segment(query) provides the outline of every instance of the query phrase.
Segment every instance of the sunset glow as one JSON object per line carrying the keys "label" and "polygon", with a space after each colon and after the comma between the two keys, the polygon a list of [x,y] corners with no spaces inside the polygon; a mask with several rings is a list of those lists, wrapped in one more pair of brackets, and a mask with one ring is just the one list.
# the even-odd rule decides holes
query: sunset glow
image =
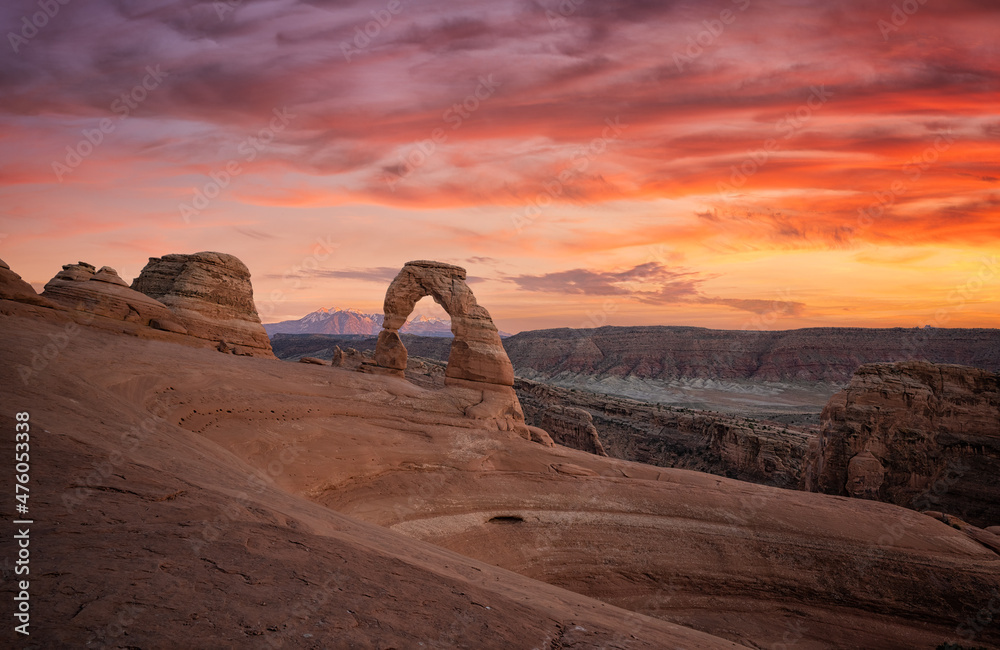
{"label": "sunset glow", "polygon": [[79,261],[115,267],[127,281],[137,275],[149,256],[215,250],[238,255],[252,272],[258,310],[265,322],[297,318],[320,307],[351,307],[379,313],[387,283],[408,259],[434,259],[467,267],[477,297],[503,330],[648,324],[777,329],[821,326],[1000,327],[1000,8],[995,1],[821,2],[810,0],[451,2],[374,2],[70,0],[31,31],[39,3],[17,0],[0,8],[6,41],[0,60],[0,257],[38,290],[63,264]]}

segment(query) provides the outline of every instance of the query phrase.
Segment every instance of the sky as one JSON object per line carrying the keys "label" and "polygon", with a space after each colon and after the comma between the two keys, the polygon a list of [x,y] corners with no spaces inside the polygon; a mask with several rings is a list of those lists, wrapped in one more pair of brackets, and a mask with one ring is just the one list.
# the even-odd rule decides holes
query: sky
{"label": "sky", "polygon": [[[1000,7],[995,0],[818,1],[482,0],[471,2],[276,0],[9,0],[0,11],[0,257],[39,290],[62,266],[79,260],[114,267],[128,281],[154,256],[212,250],[235,254],[250,267],[258,310],[265,323],[300,317],[322,306],[379,312],[387,285],[406,260],[433,259],[466,267],[474,293],[502,330],[613,325],[688,325],[733,329],[782,329],[823,326],[899,327],[1000,327]],[[427,298],[416,313],[444,316]]]}

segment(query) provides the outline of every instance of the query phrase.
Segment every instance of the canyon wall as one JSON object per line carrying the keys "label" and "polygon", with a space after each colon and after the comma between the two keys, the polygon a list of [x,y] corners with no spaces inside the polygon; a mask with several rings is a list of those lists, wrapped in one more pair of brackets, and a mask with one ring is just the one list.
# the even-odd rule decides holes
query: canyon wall
{"label": "canyon wall", "polygon": [[848,386],[832,398],[823,412],[824,427],[811,446],[803,471],[801,487],[807,490],[878,500],[921,510],[943,511],[979,526],[1000,525],[1000,374],[975,368],[922,362],[906,362],[893,364],[868,364],[858,369]]}

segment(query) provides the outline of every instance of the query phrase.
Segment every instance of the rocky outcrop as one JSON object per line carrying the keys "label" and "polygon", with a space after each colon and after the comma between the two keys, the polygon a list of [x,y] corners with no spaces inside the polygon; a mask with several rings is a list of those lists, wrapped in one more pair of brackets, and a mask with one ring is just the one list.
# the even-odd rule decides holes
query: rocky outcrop
{"label": "rocky outcrop", "polygon": [[106,266],[98,270],[93,266],[84,262],[66,265],[45,285],[42,297],[69,308],[119,321],[131,322],[144,325],[169,323],[175,319],[170,310],[160,302],[128,287],[113,268]]}
{"label": "rocky outcrop", "polygon": [[803,489],[875,499],[922,510],[941,510],[983,527],[1000,523],[1000,393],[1000,375],[977,368],[921,362],[906,362],[894,364],[869,364],[859,368],[847,388],[834,396],[822,413],[824,423],[820,436],[812,443],[802,479]]}
{"label": "rocky outcrop", "polygon": [[513,369],[497,330],[487,310],[479,305],[466,282],[466,270],[460,267],[433,261],[413,261],[406,264],[390,285],[385,296],[383,329],[379,335],[374,361],[378,367],[402,374],[406,367],[406,350],[399,337],[399,329],[405,324],[417,301],[430,295],[451,317],[453,336],[446,377],[455,380],[506,386],[512,386],[514,377]]}
{"label": "rocky outcrop", "polygon": [[0,300],[8,300],[21,303],[25,303],[45,307],[55,307],[54,303],[38,295],[30,284],[26,282],[2,260],[0,260]]}
{"label": "rocky outcrop", "polygon": [[414,261],[406,263],[388,288],[384,301],[384,322],[375,347],[374,363],[362,363],[358,371],[406,377],[408,353],[398,333],[420,299],[429,296],[447,312],[451,320],[453,335],[444,380],[447,387],[457,394],[464,391],[466,397],[478,395],[478,402],[464,409],[466,417],[488,422],[503,431],[509,431],[531,441],[532,435],[525,423],[520,404],[513,388],[514,374],[497,330],[487,310],[479,305],[466,282],[466,270],[460,267],[433,261]]}
{"label": "rocky outcrop", "polygon": [[553,405],[543,411],[540,420],[540,428],[547,432],[554,442],[601,456],[607,456],[590,413],[583,409],[560,405]]}
{"label": "rocky outcrop", "polygon": [[213,252],[201,252],[193,254],[172,254],[157,258],[152,258],[132,284],[133,289],[162,303],[171,311],[190,336],[221,343],[221,348],[241,355],[273,357],[270,344],[255,308],[249,270],[239,259],[231,255]]}
{"label": "rocky outcrop", "polygon": [[581,410],[590,415],[603,448],[609,456],[659,466],[695,470],[761,484],[790,488],[797,488],[802,461],[813,433],[793,427],[706,411],[696,411],[565,388],[518,378],[515,385],[527,422],[551,432],[556,442],[589,451],[586,446],[578,446],[573,437],[557,438],[559,425],[552,423],[546,414],[563,409]]}

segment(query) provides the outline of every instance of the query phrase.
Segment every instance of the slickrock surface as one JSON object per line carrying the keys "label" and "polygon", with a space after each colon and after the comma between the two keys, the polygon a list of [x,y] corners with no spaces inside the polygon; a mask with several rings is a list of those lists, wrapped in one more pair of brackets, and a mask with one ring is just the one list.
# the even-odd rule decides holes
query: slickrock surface
{"label": "slickrock surface", "polygon": [[1000,374],[956,365],[907,362],[894,364],[869,364],[858,369],[848,387],[833,397],[823,412],[824,426],[810,452],[803,476],[803,488],[834,494],[862,496],[918,509],[940,510],[980,526],[1000,524]]}
{"label": "slickrock surface", "polygon": [[[416,397],[405,382],[323,367],[233,356],[80,327],[58,357],[59,372],[39,372],[24,383],[14,370],[65,328],[51,319],[0,315],[0,381],[7,391],[1,407],[4,421],[14,422],[14,412],[30,412],[31,438],[31,647],[188,648],[527,648],[582,647],[727,649],[739,647],[724,639],[632,612],[522,576],[329,509],[281,487],[289,480],[343,481],[382,462],[370,455],[350,469],[341,461],[369,443],[381,459],[383,442],[429,450],[446,441],[430,439],[444,431],[446,440],[502,445],[521,438],[483,429],[458,408],[476,397],[454,388],[447,397]],[[11,536],[4,535],[2,600],[11,604],[15,591]],[[247,427],[232,450],[208,436],[218,421]],[[304,462],[312,452],[297,435],[308,432],[333,445],[316,467]],[[188,408],[204,389],[226,403],[224,409]],[[0,646],[21,647],[11,624],[0,631]],[[0,439],[0,453],[13,459],[13,435]],[[421,413],[400,420],[403,405],[430,407]],[[437,453],[444,463],[453,447],[442,446]],[[14,519],[9,502],[1,512],[7,520]],[[322,430],[312,428],[322,411]]]}
{"label": "slickrock surface", "polygon": [[[538,647],[728,647],[719,637],[759,648],[794,641],[796,648],[915,648],[966,640],[959,628],[988,605],[1000,578],[1000,556],[944,522],[890,504],[770,488],[684,470],[657,468],[531,442],[468,415],[484,394],[458,385],[429,391],[401,379],[320,366],[232,356],[81,327],[57,358],[59,372],[40,371],[26,383],[13,371],[63,328],[40,318],[0,316],[6,336],[0,339],[0,377],[10,389],[3,415],[30,410],[38,445],[32,506],[45,554],[35,593],[52,595],[38,609],[38,643],[152,647],[187,647],[193,638],[217,646],[284,647]],[[988,626],[975,633],[976,645],[1000,644],[1000,629]],[[13,437],[6,436],[0,453],[12,454]],[[680,622],[714,637],[675,626]]]}
{"label": "slickrock surface", "polygon": [[133,282],[131,288],[159,301],[168,307],[190,336],[226,344],[226,348],[239,355],[272,357],[271,345],[255,308],[249,270],[239,259],[231,255],[213,252],[201,252],[193,254],[172,254],[157,258],[152,258]]}
{"label": "slickrock surface", "polygon": [[169,309],[160,302],[128,287],[113,268],[105,266],[99,272],[91,265],[82,262],[66,265],[45,285],[42,297],[69,308],[115,320],[132,322],[142,325],[149,325],[151,321],[168,322],[176,319]]}

